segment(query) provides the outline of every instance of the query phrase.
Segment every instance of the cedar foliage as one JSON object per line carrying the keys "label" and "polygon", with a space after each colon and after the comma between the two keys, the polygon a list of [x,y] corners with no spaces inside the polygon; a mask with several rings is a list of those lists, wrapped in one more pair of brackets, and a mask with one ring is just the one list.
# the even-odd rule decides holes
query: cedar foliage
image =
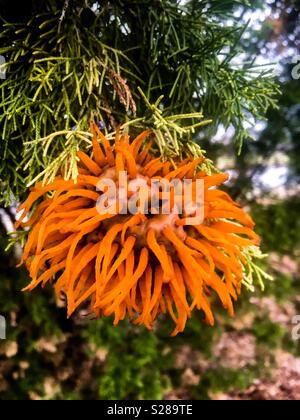
{"label": "cedar foliage", "polygon": [[[33,0],[22,4],[20,14],[15,14],[9,2],[5,2],[1,13],[0,54],[5,55],[7,79],[1,83],[0,122],[1,139],[0,146],[0,180],[3,193],[1,199],[8,203],[13,195],[17,199],[23,198],[26,186],[42,176],[50,177],[56,173],[58,167],[65,167],[65,176],[75,178],[75,157],[78,147],[87,147],[87,140],[83,133],[87,130],[89,120],[93,117],[110,129],[129,118],[142,117],[144,125],[151,125],[153,110],[141,97],[138,87],[142,89],[151,104],[163,95],[160,105],[166,116],[199,112],[212,122],[207,130],[211,136],[221,122],[226,127],[233,125],[236,131],[236,141],[239,148],[249,135],[244,123],[251,117],[262,119],[270,105],[275,106],[278,90],[271,77],[270,72],[258,67],[250,60],[243,60],[243,49],[240,40],[246,28],[239,19],[248,1],[212,1],[202,0],[182,2],[165,0],[111,1],[100,2],[71,0],[66,2],[50,0],[42,2]],[[54,132],[60,132],[57,136],[48,138]]]}
{"label": "cedar foliage", "polygon": [[[248,387],[254,378],[268,378],[266,368],[274,358],[273,347],[278,351],[285,349],[299,356],[299,343],[290,343],[290,331],[270,321],[267,315],[255,307],[255,318],[250,326],[236,326],[223,317],[215,329],[207,329],[195,317],[183,335],[170,339],[167,335],[171,325],[162,325],[155,335],[126,325],[117,329],[111,326],[111,320],[91,322],[83,316],[66,322],[64,309],[58,309],[51,293],[44,290],[31,297],[20,293],[20,289],[28,282],[25,272],[14,269],[15,258],[12,252],[4,253],[7,243],[5,228],[0,223],[0,313],[6,316],[9,324],[7,342],[0,342],[0,399],[33,399],[38,397],[57,399],[114,399],[161,398],[167,395],[180,398],[213,398],[214,393],[236,390],[236,396],[243,396],[243,389]],[[117,46],[143,70],[139,80],[122,73],[122,77],[130,87],[138,108],[137,115],[143,115],[146,108],[135,87],[140,85],[153,103],[163,92],[167,114],[172,113],[171,102],[186,112],[182,102],[188,96],[186,105],[190,111],[203,110],[205,118],[215,117],[209,129],[214,132],[220,120],[235,122],[237,133],[244,133],[242,121],[247,115],[238,113],[236,120],[227,104],[239,102],[240,94],[229,81],[233,74],[232,62],[227,62],[228,84],[224,84],[223,73],[207,73],[213,64],[219,69],[218,55],[224,45],[231,44],[232,52],[238,54],[243,45],[240,41],[241,18],[235,17],[230,21],[234,9],[243,7],[247,2],[223,0],[186,2],[203,17],[201,27],[197,29],[190,24],[186,30],[192,35],[193,42],[186,51],[178,51],[174,32],[170,28],[168,40],[160,28],[169,28],[171,16],[174,24],[174,14],[162,15],[161,10],[175,10],[178,18],[178,1],[102,1],[100,5],[106,5],[102,23],[106,46]],[[0,53],[16,60],[8,66],[16,68],[15,72],[7,72],[7,81],[0,80],[1,91],[0,131],[2,135],[6,119],[8,130],[0,142],[1,201],[11,202],[11,195],[22,198],[26,190],[26,183],[47,166],[39,146],[24,145],[23,141],[36,140],[36,123],[45,108],[41,134],[76,124],[63,118],[67,102],[64,103],[56,121],[48,109],[30,102],[42,80],[33,81],[24,85],[24,79],[18,79],[19,70],[25,76],[32,74],[33,62],[25,60],[19,51],[23,50],[24,34],[15,33],[18,28],[26,28],[26,22],[41,13],[56,13],[56,22],[61,15],[64,1],[27,1],[0,0],[0,13],[3,18],[0,31]],[[256,143],[250,143],[252,159],[248,159],[248,149],[244,148],[242,163],[237,168],[240,177],[235,193],[244,197],[253,189],[253,181],[249,174],[253,168],[253,160],[274,153],[281,144],[282,133],[295,127],[289,138],[293,148],[287,148],[293,163],[298,163],[292,150],[298,150],[298,114],[299,81],[281,80],[282,90],[290,93],[282,97],[279,110],[268,115],[271,122]],[[299,206],[293,201],[261,210],[260,206],[254,208],[260,234],[266,237],[264,245],[266,250],[293,254],[299,241],[299,229],[293,229],[293,220],[298,220]],[[255,364],[238,369],[221,367],[220,362],[213,353],[213,347],[225,331],[239,334],[250,333],[259,343]],[[276,272],[276,280],[267,290],[271,297],[299,307],[297,296],[299,288],[299,274],[280,275]],[[90,28],[95,14],[88,9],[92,2],[71,1],[65,23],[81,16],[85,26]],[[15,114],[16,128],[13,117],[7,114],[8,106],[14,107],[13,102],[6,103],[12,87],[16,95],[28,93],[26,121],[23,125],[24,109]],[[126,119],[124,107],[108,78],[106,88],[115,119],[122,122]],[[171,60],[184,68],[180,81],[184,89],[175,89],[174,95],[181,95],[180,101],[168,97],[178,74],[167,68]],[[263,34],[252,34],[245,46],[250,56],[266,42],[269,27]],[[72,102],[76,119],[80,118],[76,82],[71,78],[65,82]],[[182,380],[188,366],[202,379],[198,384],[187,383]],[[195,73],[204,85],[201,98],[193,97]],[[248,301],[241,305],[238,316],[253,316],[253,307]],[[214,145],[206,141],[210,151],[218,149],[216,154],[226,151],[232,155],[234,151],[224,144]],[[275,11],[296,5],[295,1],[276,1],[272,3]],[[153,34],[160,43],[149,44],[151,33],[140,17],[154,24]],[[132,31],[130,39],[120,28],[120,24],[130,18]],[[62,137],[49,148],[64,151],[66,140]],[[18,350],[14,356],[7,356],[8,347],[17,342]],[[19,39],[21,44],[6,53],[1,48],[12,48],[11,39]],[[156,73],[150,94],[147,89],[151,73],[160,68]],[[129,47],[133,45],[142,45],[141,36],[148,40],[142,51]],[[204,52],[194,63],[192,47]],[[103,120],[110,126],[110,113],[101,109]],[[44,38],[44,46],[46,58],[53,50]],[[34,163],[24,171],[24,165],[34,154]],[[186,354],[185,363],[178,363],[178,353]],[[217,89],[217,83],[226,87],[228,97],[223,97],[223,89]],[[296,21],[293,7],[291,24],[293,33]],[[175,25],[181,41],[181,22]],[[42,88],[40,101],[49,99]],[[71,9],[85,9],[73,17]],[[211,138],[208,131],[201,131],[201,137]],[[58,76],[59,83],[54,90],[61,89],[63,79]],[[41,66],[44,73],[55,63]],[[185,82],[192,66],[193,72],[189,83]],[[118,11],[120,20],[112,20],[111,16]],[[30,44],[27,57],[31,56],[34,45]],[[254,392],[249,398],[264,398]],[[89,102],[95,104],[95,97],[89,95]],[[109,52],[109,57],[116,63],[115,56]],[[56,96],[50,92],[49,103]],[[291,113],[293,117],[293,127],[289,124]],[[239,67],[242,82],[245,74]],[[169,58],[170,50],[178,53]],[[184,66],[190,56],[189,67]],[[162,45],[165,52],[158,54]],[[266,2],[257,1],[250,6]],[[209,362],[205,371],[200,370]],[[131,68],[126,60],[126,69]]]}

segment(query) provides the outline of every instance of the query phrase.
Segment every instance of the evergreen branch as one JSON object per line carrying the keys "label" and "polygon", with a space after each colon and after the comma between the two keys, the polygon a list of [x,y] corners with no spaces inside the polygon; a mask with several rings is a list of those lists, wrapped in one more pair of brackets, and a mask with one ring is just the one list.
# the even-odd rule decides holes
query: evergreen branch
{"label": "evergreen branch", "polygon": [[[248,2],[198,0],[182,2],[140,0],[136,2],[122,0],[97,2],[76,0],[57,7],[56,2],[47,0],[42,3],[33,0],[30,19],[13,23],[3,20],[0,27],[1,54],[5,55],[7,80],[0,81],[0,129],[2,139],[0,143],[0,179],[8,193],[4,194],[7,203],[12,193],[18,200],[26,190],[26,186],[49,168],[51,160],[63,156],[72,161],[75,151],[65,144],[64,136],[55,137],[45,157],[43,142],[32,142],[42,139],[59,130],[87,132],[90,119],[102,121],[111,132],[118,125],[137,115],[143,123],[151,124],[157,132],[161,153],[178,153],[184,144],[194,151],[191,140],[201,128],[208,135],[213,135],[220,123],[227,127],[232,124],[236,131],[236,139],[239,149],[249,134],[244,122],[251,118],[262,119],[269,107],[276,106],[277,89],[270,74],[241,58],[239,67],[236,63],[242,51],[241,39],[244,27],[233,12]],[[146,92],[150,104],[154,104],[157,98],[163,97],[155,109],[151,109],[145,100],[139,100],[138,85]],[[206,121],[199,123],[200,113],[213,122],[205,128]],[[179,125],[178,114],[184,120],[189,119],[191,124]],[[67,165],[66,172],[67,176],[74,171]],[[229,16],[232,23],[224,25]],[[77,136],[76,141],[84,141]]]}
{"label": "evergreen branch", "polygon": [[244,273],[244,277],[243,282],[244,286],[251,291],[255,291],[255,283],[257,283],[263,292],[265,290],[265,286],[264,281],[267,280],[271,281],[274,280],[272,276],[265,272],[256,262],[257,260],[260,261],[264,259],[269,255],[263,254],[258,247],[253,246],[243,251],[243,257],[245,258],[245,262],[242,262],[243,269]]}

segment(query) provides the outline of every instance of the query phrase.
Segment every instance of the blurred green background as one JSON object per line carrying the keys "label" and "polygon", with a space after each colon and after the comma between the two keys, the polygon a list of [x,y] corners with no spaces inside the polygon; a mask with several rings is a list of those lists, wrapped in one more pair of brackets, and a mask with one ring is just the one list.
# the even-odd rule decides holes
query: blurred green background
{"label": "blurred green background", "polygon": [[184,333],[174,338],[169,337],[170,322],[162,318],[152,333],[124,322],[114,329],[110,319],[90,320],[82,310],[70,320],[66,320],[66,311],[54,298],[51,289],[36,290],[31,294],[23,294],[20,290],[28,281],[26,272],[15,267],[19,249],[15,248],[6,253],[7,240],[6,229],[14,221],[14,209],[1,207],[0,242],[0,314],[7,319],[7,340],[0,340],[0,399],[227,399],[300,399],[300,333],[298,340],[292,334],[296,315],[300,313],[300,196],[299,192],[300,166],[300,68],[295,66],[299,63],[299,1],[252,2],[252,11],[245,12],[244,20],[251,18],[248,37],[243,40],[250,55],[258,54],[263,62],[275,62],[278,82],[282,91],[278,109],[269,111],[266,120],[249,128],[254,139],[246,142],[239,157],[230,139],[233,134],[230,129],[226,130],[221,126],[215,136],[201,140],[204,148],[219,167],[230,172],[231,180],[226,186],[232,195],[250,210],[257,224],[257,232],[262,236],[262,249],[270,255],[263,266],[275,277],[273,282],[266,282],[265,293],[256,288],[254,293],[244,290],[241,300],[236,304],[236,319],[229,319],[220,308],[217,312],[216,326],[212,329],[201,323],[199,314],[195,313]]}

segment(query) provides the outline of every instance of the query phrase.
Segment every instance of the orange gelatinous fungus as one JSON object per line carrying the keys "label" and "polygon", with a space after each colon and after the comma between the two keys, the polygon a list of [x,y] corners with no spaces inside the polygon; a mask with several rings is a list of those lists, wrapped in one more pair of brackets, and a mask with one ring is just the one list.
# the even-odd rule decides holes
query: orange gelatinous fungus
{"label": "orange gelatinous fungus", "polygon": [[[93,147],[91,155],[78,151],[79,173],[77,182],[64,180],[59,176],[49,185],[38,183],[33,187],[26,201],[18,208],[22,214],[16,226],[29,229],[28,238],[21,263],[25,263],[32,280],[25,290],[30,291],[40,285],[52,284],[57,294],[63,293],[67,300],[69,317],[81,304],[87,304],[95,315],[114,316],[114,325],[127,316],[134,324],[143,324],[150,330],[159,314],[168,314],[175,323],[174,335],[184,330],[187,321],[195,307],[202,311],[208,324],[213,325],[214,319],[212,308],[213,301],[218,297],[225,308],[233,316],[233,302],[239,295],[243,278],[243,250],[249,246],[258,245],[260,239],[253,230],[254,223],[248,214],[223,191],[216,188],[229,178],[226,174],[207,174],[198,168],[204,159],[188,158],[182,161],[165,162],[151,153],[153,133],[149,130],[141,132],[132,142],[127,135],[120,135],[118,130],[114,143],[108,140],[95,124],[91,124]],[[144,213],[139,207],[135,213],[123,213],[124,205],[115,208],[114,212],[98,211],[98,199],[107,192],[97,189],[98,182],[108,179],[115,182],[117,193],[121,188],[117,180],[120,171],[128,172],[129,182],[137,186],[142,180],[148,188],[153,180],[175,181],[173,179],[188,180],[194,185],[199,179],[203,181],[204,194],[203,198],[204,218],[200,225],[187,224],[191,213],[173,211],[179,202],[173,199],[170,214],[148,212],[153,209],[152,202]],[[122,198],[132,199],[132,193],[122,191]],[[156,189],[157,201],[161,202],[162,192]],[[147,191],[145,196],[150,202],[153,194]],[[113,197],[108,196],[107,201],[114,205]]]}

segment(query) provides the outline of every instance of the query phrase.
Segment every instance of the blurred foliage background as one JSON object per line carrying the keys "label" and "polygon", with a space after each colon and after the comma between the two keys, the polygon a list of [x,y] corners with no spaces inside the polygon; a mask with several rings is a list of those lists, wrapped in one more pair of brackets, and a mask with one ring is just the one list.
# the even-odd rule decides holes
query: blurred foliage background
{"label": "blurred foliage background", "polygon": [[[169,337],[170,326],[163,318],[152,333],[125,323],[114,329],[109,319],[90,320],[84,310],[68,321],[62,302],[56,302],[50,289],[36,291],[30,295],[20,293],[21,288],[28,282],[26,271],[14,268],[20,251],[17,246],[6,253],[7,233],[14,220],[14,207],[1,207],[0,242],[0,314],[7,318],[7,340],[0,341],[0,399],[186,399],[300,399],[300,340],[292,340],[293,319],[300,311],[300,224],[299,220],[300,204],[298,183],[300,176],[299,154],[300,124],[300,69],[296,68],[299,51],[299,1],[254,1],[250,5],[228,0],[220,2],[189,1],[196,11],[200,4],[210,5],[216,17],[216,35],[221,16],[228,26],[235,25],[234,17],[239,22],[249,22],[246,30],[238,38],[238,45],[243,51],[243,62],[252,62],[256,57],[261,64],[274,62],[276,66],[276,78],[283,94],[278,97],[278,108],[269,108],[265,121],[257,114],[257,120],[252,125],[239,118],[228,117],[222,97],[222,87],[207,95],[207,80],[203,81],[202,91],[192,104],[185,103],[184,97],[170,97],[164,106],[189,112],[197,108],[204,111],[205,117],[219,116],[212,130],[198,132],[196,139],[220,168],[230,172],[232,178],[226,187],[235,198],[250,209],[257,223],[257,231],[262,237],[262,247],[269,255],[265,268],[273,275],[275,281],[266,283],[266,291],[245,292],[236,306],[236,317],[232,320],[226,317],[220,308],[215,328],[210,328],[202,324],[197,313],[189,323],[184,333],[174,338]],[[178,81],[182,85],[176,92],[187,89],[184,63],[190,64],[191,78],[204,61],[200,56],[194,68],[186,50],[177,52],[181,55],[168,70],[164,56],[168,43],[164,26],[156,28],[158,43],[151,50],[160,52],[157,64],[146,47],[149,35],[145,24],[145,31],[139,35],[145,37],[145,48],[130,55],[135,63],[148,63],[144,71],[153,77],[153,85],[149,92],[155,99],[161,92],[155,75],[164,72],[166,79],[174,83],[179,73],[174,74],[173,66],[183,65]],[[142,25],[145,19],[151,23],[152,15],[134,16],[135,7],[148,2],[129,2],[125,1],[99,2],[116,10],[127,21],[136,19],[136,25]],[[34,8],[35,2],[24,2],[12,11],[13,3],[1,0],[0,13],[8,22],[12,15],[15,22],[25,22]],[[87,1],[84,16],[89,26],[94,17]],[[1,196],[7,194],[5,172],[1,172]],[[152,1],[158,9],[168,3],[172,10],[178,2]],[[114,36],[115,27],[109,20],[106,25],[108,38]],[[236,154],[236,144],[242,139],[244,143],[240,155]],[[23,194],[21,186],[17,192],[10,178],[10,192]],[[122,33],[118,32],[115,39],[122,50]],[[218,42],[211,24],[211,43]],[[14,155],[18,156],[18,137],[14,144]],[[213,69],[215,54],[207,65]],[[27,123],[28,137],[34,128]],[[202,58],[205,54],[206,40],[203,44]],[[163,86],[163,90],[170,92],[170,86]],[[113,124],[105,114],[106,124]]]}

